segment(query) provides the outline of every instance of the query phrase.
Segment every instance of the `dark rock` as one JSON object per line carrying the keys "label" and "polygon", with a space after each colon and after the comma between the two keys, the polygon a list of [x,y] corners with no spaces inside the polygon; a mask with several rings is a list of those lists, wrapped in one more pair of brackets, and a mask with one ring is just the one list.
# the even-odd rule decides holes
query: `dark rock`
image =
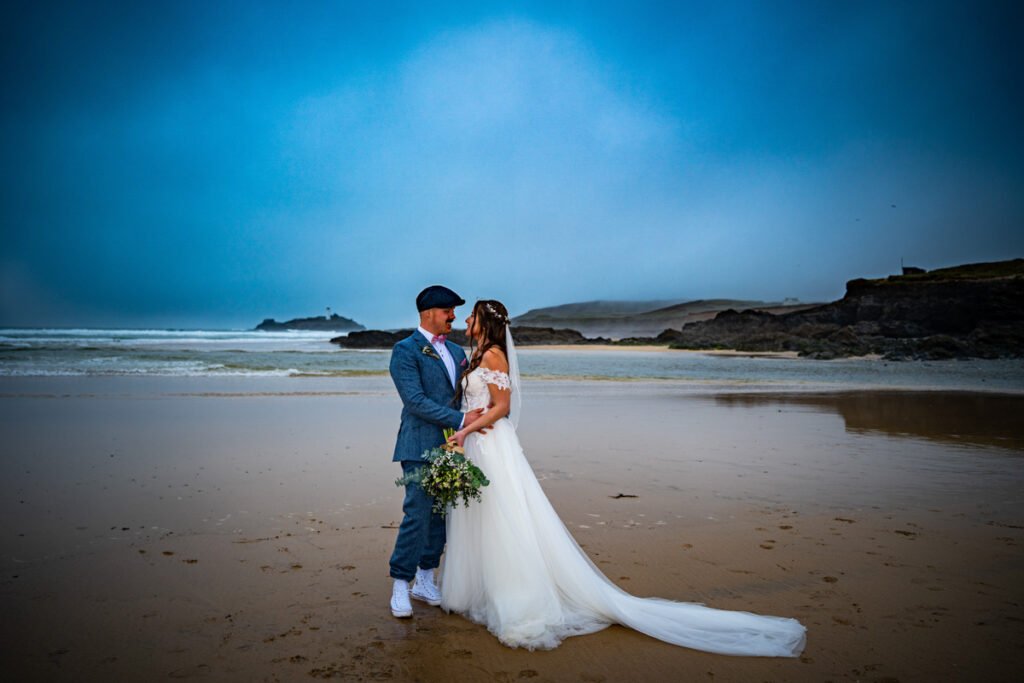
{"label": "dark rock", "polygon": [[410,335],[413,330],[389,331],[376,330],[354,331],[346,335],[333,338],[329,341],[345,348],[367,349],[390,348],[399,341]]}
{"label": "dark rock", "polygon": [[917,345],[918,353],[926,359],[933,360],[942,360],[969,356],[969,350],[965,343],[947,335],[934,335],[921,339]]}
{"label": "dark rock", "polygon": [[710,320],[692,323],[679,330],[667,330],[656,338],[675,348],[700,349],[727,348],[748,351],[796,351],[801,355],[822,359],[879,353],[889,360],[1024,357],[1024,258],[1005,262],[976,264],[875,280],[858,279],[848,282],[846,295],[837,302],[776,316],[762,311],[722,311]]}
{"label": "dark rock", "polygon": [[572,329],[559,329],[546,327],[514,326],[511,330],[516,345],[567,345],[584,344],[607,343],[608,340],[600,338],[594,339],[589,339],[579,332]]}
{"label": "dark rock", "polygon": [[[331,342],[346,348],[369,349],[390,349],[397,343],[414,333],[413,328],[394,331],[371,330],[351,332],[347,335],[331,338]],[[454,329],[447,336],[448,340],[465,347],[469,345],[464,330]]]}
{"label": "dark rock", "polygon": [[659,345],[659,343],[655,337],[628,337],[617,340],[608,340],[606,343],[617,346],[640,346]]}

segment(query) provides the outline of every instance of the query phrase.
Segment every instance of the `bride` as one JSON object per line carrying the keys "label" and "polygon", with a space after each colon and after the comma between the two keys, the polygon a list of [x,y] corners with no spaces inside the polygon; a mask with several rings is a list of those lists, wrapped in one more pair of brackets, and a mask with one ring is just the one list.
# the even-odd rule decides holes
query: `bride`
{"label": "bride", "polygon": [[553,649],[566,637],[595,632],[615,622],[673,644],[721,654],[763,656],[798,656],[805,645],[805,627],[793,619],[714,609],[698,604],[632,596],[611,583],[590,560],[574,540],[547,499],[521,449],[515,429],[520,402],[518,365],[505,307],[496,300],[480,300],[467,319],[467,332],[476,347],[461,382],[462,410],[489,409],[451,438],[465,447],[466,456],[482,469],[490,481],[480,502],[450,510],[447,516],[447,550],[443,566],[441,606],[486,626],[504,645],[532,649]]}

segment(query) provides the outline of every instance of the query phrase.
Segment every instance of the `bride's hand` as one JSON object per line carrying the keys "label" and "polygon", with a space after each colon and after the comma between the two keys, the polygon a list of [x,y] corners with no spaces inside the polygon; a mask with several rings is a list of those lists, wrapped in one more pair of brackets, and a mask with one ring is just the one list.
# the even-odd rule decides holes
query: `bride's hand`
{"label": "bride's hand", "polygon": [[465,438],[466,438],[467,434],[465,431],[461,430],[451,436],[448,440],[449,444],[453,443],[460,447],[463,447]]}

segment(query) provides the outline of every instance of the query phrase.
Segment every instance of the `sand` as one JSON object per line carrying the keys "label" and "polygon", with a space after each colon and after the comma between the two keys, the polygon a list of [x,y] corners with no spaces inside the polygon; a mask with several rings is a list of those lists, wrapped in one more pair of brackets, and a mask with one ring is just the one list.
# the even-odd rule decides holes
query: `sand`
{"label": "sand", "polygon": [[1023,397],[988,394],[869,392],[838,394],[737,394],[667,382],[527,382],[521,439],[546,491],[572,532],[610,579],[630,592],[796,618],[808,627],[808,647],[800,659],[732,658],[674,647],[617,626],[568,641],[551,653],[505,649],[481,627],[417,602],[410,621],[389,616],[387,563],[401,512],[391,452],[400,405],[386,378],[293,379],[124,378],[3,378],[0,382],[2,553],[0,557],[0,607],[3,611],[3,671],[16,680],[137,680],[202,677],[211,680],[521,680],[858,681],[1015,680],[1024,661],[1024,495]]}

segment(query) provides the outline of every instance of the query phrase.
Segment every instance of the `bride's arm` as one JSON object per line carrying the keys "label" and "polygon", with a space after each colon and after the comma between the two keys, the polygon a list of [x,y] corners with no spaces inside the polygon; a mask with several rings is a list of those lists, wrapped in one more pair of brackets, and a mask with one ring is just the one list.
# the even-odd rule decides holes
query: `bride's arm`
{"label": "bride's arm", "polygon": [[[507,416],[509,412],[511,393],[510,388],[503,388],[491,383],[487,383],[491,399],[491,404],[485,412],[453,435],[450,440],[462,446],[465,438],[468,434],[488,427],[500,419]],[[507,361],[503,353],[498,348],[491,348],[484,355],[481,362],[481,367],[489,370],[501,372],[507,374],[509,369]]]}

